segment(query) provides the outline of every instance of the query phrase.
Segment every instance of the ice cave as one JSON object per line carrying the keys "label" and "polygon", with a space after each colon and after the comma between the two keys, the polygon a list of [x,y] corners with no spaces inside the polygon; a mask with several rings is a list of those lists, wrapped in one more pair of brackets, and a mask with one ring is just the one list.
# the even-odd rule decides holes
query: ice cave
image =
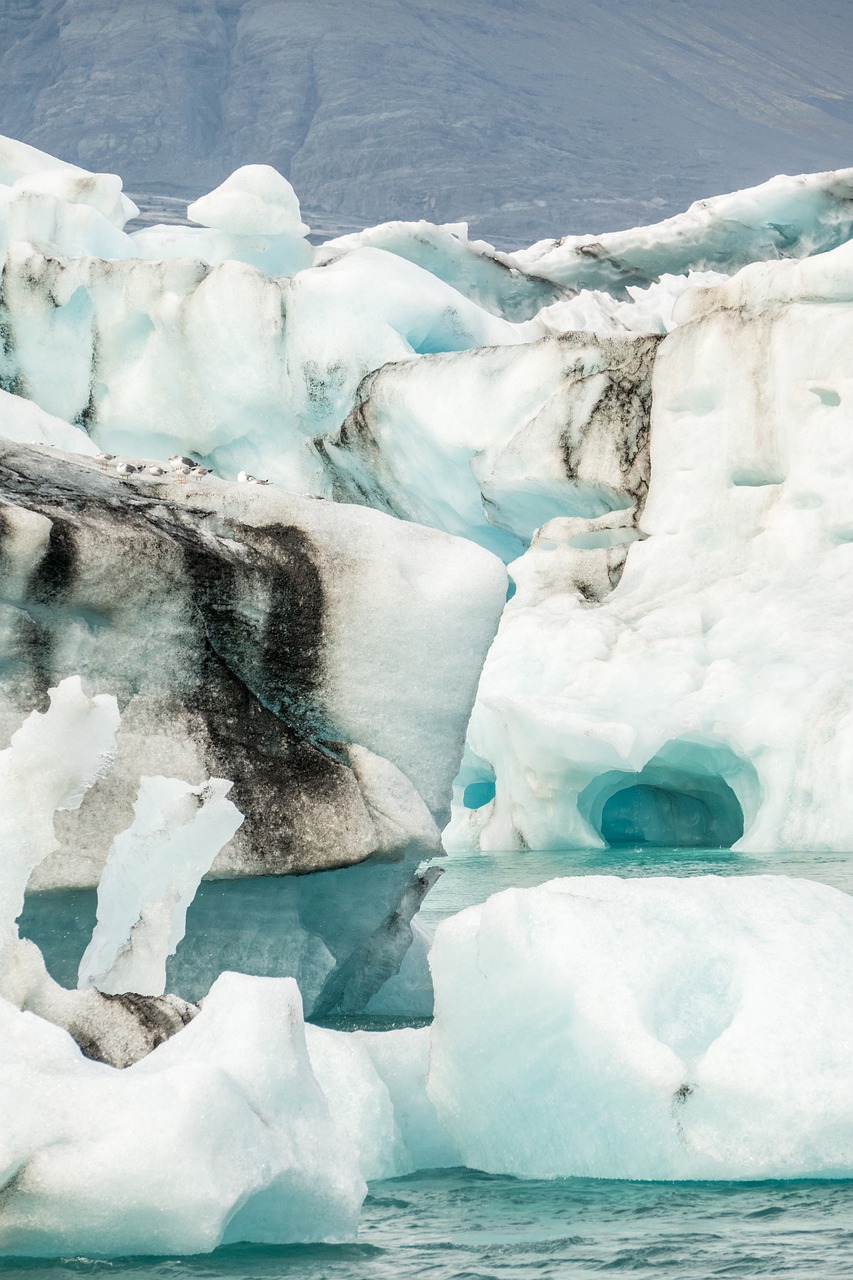
{"label": "ice cave", "polygon": [[364,1226],[427,1203],[440,1184],[458,1216],[490,1194],[509,1220],[526,1197],[594,1197],[621,1179],[627,1199],[673,1186],[748,1198],[770,1184],[853,1186],[853,791],[853,535],[853,169],[774,179],[632,231],[555,239],[510,253],[469,237],[465,224],[392,223],[313,243],[291,182],[269,166],[249,164],[189,204],[184,224],[138,226],[120,180],[0,138],[0,833],[0,1251],[3,1261],[217,1256],[254,1267],[258,1250],[310,1246],[323,1266],[379,1265]]}
{"label": "ice cave", "polygon": [[666,744],[638,773],[611,771],[591,781],[578,798],[578,810],[607,845],[715,848],[729,849],[743,836],[745,828],[744,804],[751,820],[759,806],[758,780],[753,767],[722,744],[677,740]]}

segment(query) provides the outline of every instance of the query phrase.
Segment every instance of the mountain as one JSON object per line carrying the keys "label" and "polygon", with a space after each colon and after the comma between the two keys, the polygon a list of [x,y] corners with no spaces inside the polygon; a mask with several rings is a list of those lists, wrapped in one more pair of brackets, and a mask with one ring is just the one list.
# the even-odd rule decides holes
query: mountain
{"label": "mountain", "polygon": [[394,218],[469,221],[472,231],[506,247],[568,232],[604,231],[656,220],[714,192],[755,184],[776,173],[838,168],[853,157],[853,96],[848,79],[853,32],[847,0],[815,0],[807,18],[794,0],[714,0],[523,0],[143,0],[0,0],[0,130],[90,169],[119,171],[149,217],[175,216],[175,198],[194,198],[244,162],[271,163],[292,181],[317,231],[335,233]]}

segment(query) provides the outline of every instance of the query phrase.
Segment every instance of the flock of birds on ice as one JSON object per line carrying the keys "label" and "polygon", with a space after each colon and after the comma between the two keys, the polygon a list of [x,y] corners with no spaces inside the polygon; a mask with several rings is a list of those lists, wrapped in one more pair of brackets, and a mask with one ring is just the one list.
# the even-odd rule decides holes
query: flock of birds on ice
{"label": "flock of birds on ice", "polygon": [[[186,483],[187,477],[200,478],[211,474],[210,469],[200,465],[192,459],[182,455],[172,455],[168,460],[168,467],[180,483]],[[134,475],[150,475],[154,477],[161,477],[169,474],[169,470],[157,464],[151,464],[120,461],[115,464],[114,470],[119,477],[128,477]],[[265,485],[270,482],[242,470],[237,477],[237,482],[261,485]],[[108,453],[98,454],[96,459],[106,470],[115,460],[115,455]]]}

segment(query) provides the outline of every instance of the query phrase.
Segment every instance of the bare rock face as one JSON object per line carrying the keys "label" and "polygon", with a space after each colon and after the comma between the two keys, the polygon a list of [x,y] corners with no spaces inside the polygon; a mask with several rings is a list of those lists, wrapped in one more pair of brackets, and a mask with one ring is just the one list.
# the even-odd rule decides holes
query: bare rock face
{"label": "bare rock face", "polygon": [[391,860],[435,853],[477,680],[505,595],[505,571],[488,553],[450,537],[365,510],[295,497],[264,486],[228,484],[209,476],[181,484],[173,475],[116,474],[115,465],[3,442],[0,454],[0,624],[4,659],[0,673],[0,714],[10,729],[64,676],[79,672],[93,691],[114,692],[123,711],[118,756],[110,775],[91,791],[79,812],[59,817],[64,846],[41,867],[31,887],[95,885],[111,835],[128,823],[139,775],[168,773],[196,784],[204,776],[230,777],[246,823],[214,863],[213,876],[275,875],[348,866],[368,859]]}

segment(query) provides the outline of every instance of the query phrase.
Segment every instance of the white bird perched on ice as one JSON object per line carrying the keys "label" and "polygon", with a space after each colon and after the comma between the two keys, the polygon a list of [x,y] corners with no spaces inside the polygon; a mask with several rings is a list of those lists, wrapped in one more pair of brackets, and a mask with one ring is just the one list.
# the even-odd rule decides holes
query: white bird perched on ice
{"label": "white bird perched on ice", "polygon": [[168,460],[171,468],[178,473],[188,474],[197,465],[193,459],[180,455],[172,455]]}
{"label": "white bird perched on ice", "polygon": [[266,479],[260,479],[251,474],[244,471],[240,471],[237,478],[238,483],[251,483],[265,485],[270,482]]}
{"label": "white bird perched on ice", "polygon": [[121,476],[128,476],[136,473],[140,468],[132,464],[125,462],[121,462],[116,465],[116,472]]}
{"label": "white bird perched on ice", "polygon": [[162,476],[165,474],[165,470],[159,466],[155,465],[151,465],[147,467],[148,473],[153,476]]}

